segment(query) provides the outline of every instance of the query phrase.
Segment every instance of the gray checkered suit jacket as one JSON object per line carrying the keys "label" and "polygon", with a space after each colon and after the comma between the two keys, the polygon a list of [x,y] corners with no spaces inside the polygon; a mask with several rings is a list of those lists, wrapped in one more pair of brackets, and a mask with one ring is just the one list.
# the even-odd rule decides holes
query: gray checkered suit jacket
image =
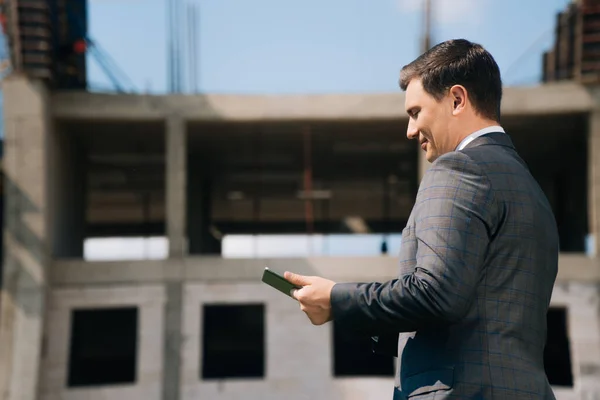
{"label": "gray checkered suit jacket", "polygon": [[475,139],[465,149],[443,155],[434,162],[423,178],[414,207],[402,235],[399,278],[388,282],[363,284],[337,283],[332,290],[332,314],[337,323],[344,328],[382,337],[396,335],[398,366],[393,399],[554,399],[544,370],[543,355],[546,338],[546,316],[558,266],[558,235],[554,217],[547,199],[519,156],[507,134],[493,133]]}

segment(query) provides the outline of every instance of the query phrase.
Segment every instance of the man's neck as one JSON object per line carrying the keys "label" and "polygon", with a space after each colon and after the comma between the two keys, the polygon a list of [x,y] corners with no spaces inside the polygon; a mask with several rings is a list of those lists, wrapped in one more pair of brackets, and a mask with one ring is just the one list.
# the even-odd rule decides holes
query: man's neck
{"label": "man's neck", "polygon": [[473,134],[481,130],[494,126],[500,126],[499,122],[492,120],[486,120],[478,119],[467,125],[459,137],[456,146],[457,146],[462,142],[468,137]]}
{"label": "man's neck", "polygon": [[495,132],[504,132],[503,128],[497,123],[493,123],[492,125],[487,125],[482,128],[476,130],[465,136],[458,144],[454,149],[459,151],[463,149],[471,142],[476,139],[480,136]]}

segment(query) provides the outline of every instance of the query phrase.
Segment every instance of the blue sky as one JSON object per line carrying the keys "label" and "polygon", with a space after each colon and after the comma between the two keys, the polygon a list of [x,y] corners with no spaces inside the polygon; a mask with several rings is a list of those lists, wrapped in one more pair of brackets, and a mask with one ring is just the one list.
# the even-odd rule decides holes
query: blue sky
{"label": "blue sky", "polygon": [[[276,0],[182,0],[184,10],[187,3],[197,3],[200,11],[198,26],[198,72],[199,89],[204,92],[276,94],[303,93],[392,92],[398,90],[397,81],[400,68],[418,55],[421,32],[420,0],[306,0],[301,2]],[[541,53],[552,44],[556,13],[568,4],[568,0],[434,0],[434,41],[462,37],[478,42],[490,50],[500,65],[506,85],[534,84],[539,81],[541,70]],[[167,91],[166,0],[89,0],[90,35],[106,50],[139,90],[159,93]],[[111,85],[94,59],[90,57],[88,70],[91,82],[97,87]],[[185,26],[186,18],[182,10],[181,25]]]}

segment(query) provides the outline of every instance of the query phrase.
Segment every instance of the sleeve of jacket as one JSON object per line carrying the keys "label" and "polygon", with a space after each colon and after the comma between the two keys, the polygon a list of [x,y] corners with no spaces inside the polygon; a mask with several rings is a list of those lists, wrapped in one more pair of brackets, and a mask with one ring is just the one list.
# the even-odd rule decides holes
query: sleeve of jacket
{"label": "sleeve of jacket", "polygon": [[359,330],[375,334],[379,332],[411,332],[428,325],[454,322],[464,317],[472,303],[495,222],[492,213],[494,198],[489,180],[478,165],[464,153],[452,152],[442,156],[433,164],[423,178],[415,205],[413,234],[417,242],[416,264],[413,272],[384,283],[339,283],[334,286],[331,295],[332,314],[335,321],[349,328],[355,327]]}

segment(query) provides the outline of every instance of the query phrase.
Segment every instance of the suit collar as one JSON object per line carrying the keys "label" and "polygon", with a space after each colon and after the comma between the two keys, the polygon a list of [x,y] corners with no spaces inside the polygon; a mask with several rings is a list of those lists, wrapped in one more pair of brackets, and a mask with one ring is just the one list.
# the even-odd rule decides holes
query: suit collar
{"label": "suit collar", "polygon": [[514,145],[509,135],[505,133],[501,132],[492,132],[476,138],[466,145],[464,149],[470,148],[489,145],[496,145],[508,147],[514,149]]}
{"label": "suit collar", "polygon": [[459,151],[463,149],[471,142],[475,139],[479,137],[490,133],[497,132],[505,132],[501,126],[497,125],[492,125],[494,126],[489,126],[474,132],[469,135],[462,140],[459,144],[456,149]]}

